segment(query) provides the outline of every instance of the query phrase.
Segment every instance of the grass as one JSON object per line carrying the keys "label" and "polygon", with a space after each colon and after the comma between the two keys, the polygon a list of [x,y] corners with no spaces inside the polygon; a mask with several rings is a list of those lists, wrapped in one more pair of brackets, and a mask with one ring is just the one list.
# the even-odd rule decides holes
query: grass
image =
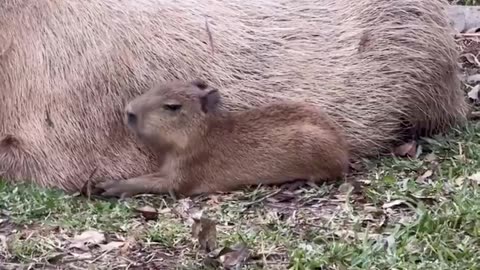
{"label": "grass", "polygon": [[[98,269],[112,269],[116,266],[161,267],[172,269],[208,269],[204,254],[191,234],[190,225],[181,211],[187,204],[204,210],[210,218],[217,220],[217,242],[220,247],[229,247],[244,242],[253,255],[243,269],[409,269],[480,269],[480,177],[473,174],[480,172],[480,123],[472,122],[466,127],[444,136],[426,140],[422,144],[423,153],[416,159],[387,157],[376,162],[367,162],[369,173],[356,179],[364,180],[361,188],[347,189],[335,186],[301,187],[292,190],[267,187],[187,200],[173,201],[165,197],[145,196],[124,201],[89,200],[57,191],[40,189],[26,184],[13,186],[0,181],[0,235],[8,235],[8,245],[0,254],[8,266],[29,265],[56,267],[60,269],[74,269],[69,267],[83,267],[94,259]],[[125,241],[130,237],[135,237],[130,249],[122,254],[115,250],[105,255],[93,248],[88,251],[90,258],[79,258],[79,253],[68,248],[68,243],[75,234],[91,229],[105,232],[109,241]],[[159,219],[147,221],[134,210],[143,205],[150,205],[160,209]],[[421,179],[422,174],[430,177]]]}
{"label": "grass", "polygon": [[461,5],[467,5],[471,6],[474,5],[472,6],[479,5],[480,3],[480,1],[478,0],[449,0],[449,2],[454,4]]}

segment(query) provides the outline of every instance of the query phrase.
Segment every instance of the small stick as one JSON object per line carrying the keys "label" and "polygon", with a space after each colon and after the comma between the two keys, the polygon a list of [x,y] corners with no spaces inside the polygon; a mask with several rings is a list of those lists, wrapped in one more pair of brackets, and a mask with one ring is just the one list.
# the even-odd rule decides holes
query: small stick
{"label": "small stick", "polygon": [[96,166],[85,183],[81,190],[82,192],[83,193],[87,195],[87,199],[90,200],[91,196],[91,181],[95,173],[97,172],[98,166]]}
{"label": "small stick", "polygon": [[458,37],[480,37],[480,33],[457,33],[459,34],[455,34],[456,39]]}

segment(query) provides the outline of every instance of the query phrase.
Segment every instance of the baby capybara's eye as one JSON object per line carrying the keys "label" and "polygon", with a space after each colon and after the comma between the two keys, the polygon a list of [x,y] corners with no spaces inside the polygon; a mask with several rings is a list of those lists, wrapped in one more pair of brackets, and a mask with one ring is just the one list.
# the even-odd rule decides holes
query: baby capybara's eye
{"label": "baby capybara's eye", "polygon": [[181,109],[182,105],[178,104],[164,104],[164,109],[166,110],[173,111],[177,111]]}

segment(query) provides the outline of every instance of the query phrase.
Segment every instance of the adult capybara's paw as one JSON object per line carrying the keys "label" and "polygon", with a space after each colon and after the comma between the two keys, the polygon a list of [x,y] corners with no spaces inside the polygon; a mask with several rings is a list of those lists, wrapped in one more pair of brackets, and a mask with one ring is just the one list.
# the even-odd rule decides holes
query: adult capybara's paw
{"label": "adult capybara's paw", "polygon": [[134,195],[135,195],[128,181],[126,180],[109,180],[97,184],[95,188],[103,190],[103,192],[100,192],[100,195],[106,197],[116,197],[123,198],[130,197]]}

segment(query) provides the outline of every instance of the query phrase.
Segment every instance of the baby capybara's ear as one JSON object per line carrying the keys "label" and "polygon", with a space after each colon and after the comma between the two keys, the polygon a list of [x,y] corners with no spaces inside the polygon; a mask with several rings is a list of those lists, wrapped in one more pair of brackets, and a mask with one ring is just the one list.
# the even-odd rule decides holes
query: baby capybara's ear
{"label": "baby capybara's ear", "polygon": [[193,85],[198,87],[199,89],[204,90],[208,88],[208,84],[205,80],[197,78],[197,79],[192,80],[191,82]]}
{"label": "baby capybara's ear", "polygon": [[200,95],[200,98],[201,108],[204,113],[207,113],[215,109],[220,100],[220,94],[218,90],[213,88],[209,90],[204,92]]}

